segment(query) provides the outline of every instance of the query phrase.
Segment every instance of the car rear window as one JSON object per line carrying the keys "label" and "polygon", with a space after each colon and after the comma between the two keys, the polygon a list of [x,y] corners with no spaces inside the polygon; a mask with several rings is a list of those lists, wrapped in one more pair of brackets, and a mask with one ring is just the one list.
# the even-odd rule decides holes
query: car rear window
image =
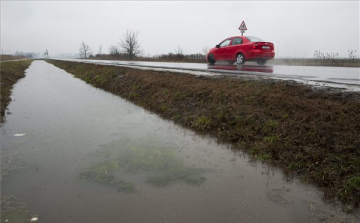
{"label": "car rear window", "polygon": [[265,41],[260,38],[251,36],[247,36],[249,37],[245,37],[251,42],[263,42]]}

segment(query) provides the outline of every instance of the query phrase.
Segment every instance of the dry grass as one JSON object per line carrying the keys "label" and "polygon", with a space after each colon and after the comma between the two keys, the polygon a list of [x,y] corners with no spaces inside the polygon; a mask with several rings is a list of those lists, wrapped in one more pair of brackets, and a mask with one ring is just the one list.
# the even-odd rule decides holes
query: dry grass
{"label": "dry grass", "polygon": [[5,61],[14,60],[25,59],[28,57],[21,55],[16,56],[12,55],[0,54],[0,61]]}

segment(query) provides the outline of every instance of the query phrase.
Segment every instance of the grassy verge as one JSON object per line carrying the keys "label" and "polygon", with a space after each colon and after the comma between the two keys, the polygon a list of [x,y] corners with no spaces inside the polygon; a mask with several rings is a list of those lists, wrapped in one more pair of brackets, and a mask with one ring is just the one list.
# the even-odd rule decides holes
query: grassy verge
{"label": "grassy verge", "polygon": [[0,122],[1,124],[4,120],[5,112],[8,104],[10,103],[11,99],[10,97],[13,86],[18,80],[26,76],[24,71],[29,67],[32,62],[32,60],[25,60],[23,61],[16,61],[4,62],[0,63],[0,72],[1,80],[0,78],[1,92],[1,115]]}
{"label": "grassy verge", "polygon": [[222,140],[233,143],[239,148],[243,149],[257,159],[274,163],[283,168],[285,172],[298,174],[305,182],[310,182],[320,187],[328,198],[334,198],[348,204],[352,204],[358,207],[360,203],[360,104],[358,94],[333,93],[326,91],[315,90],[309,87],[282,81],[263,81],[243,79],[223,78],[198,78],[192,75],[161,72],[69,62],[49,60],[49,62],[61,68],[92,85],[121,96],[149,110],[190,128],[212,134]]}

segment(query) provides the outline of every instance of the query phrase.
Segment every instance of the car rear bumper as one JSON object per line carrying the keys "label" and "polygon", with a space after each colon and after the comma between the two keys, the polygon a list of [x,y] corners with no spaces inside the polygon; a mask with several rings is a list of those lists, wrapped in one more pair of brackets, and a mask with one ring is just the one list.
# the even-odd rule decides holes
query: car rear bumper
{"label": "car rear bumper", "polygon": [[260,59],[273,59],[275,56],[275,52],[271,51],[266,52],[265,50],[265,52],[260,50],[253,50],[249,52],[248,51],[247,58],[245,59],[249,60]]}

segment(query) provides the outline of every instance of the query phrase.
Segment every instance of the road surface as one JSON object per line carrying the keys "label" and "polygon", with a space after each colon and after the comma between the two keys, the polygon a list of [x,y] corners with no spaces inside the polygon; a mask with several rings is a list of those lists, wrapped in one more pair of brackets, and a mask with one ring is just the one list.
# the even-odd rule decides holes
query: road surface
{"label": "road surface", "polygon": [[346,67],[332,67],[310,66],[295,66],[273,65],[269,66],[249,65],[234,65],[220,64],[210,65],[202,63],[180,63],[158,62],[125,61],[105,60],[94,60],[72,59],[62,59],[64,60],[97,64],[110,65],[118,65],[157,69],[170,69],[186,71],[192,71],[212,73],[220,73],[224,75],[230,74],[233,75],[257,75],[266,78],[271,78],[289,80],[300,82],[317,86],[323,86],[339,88],[351,91],[360,91],[360,68]]}

